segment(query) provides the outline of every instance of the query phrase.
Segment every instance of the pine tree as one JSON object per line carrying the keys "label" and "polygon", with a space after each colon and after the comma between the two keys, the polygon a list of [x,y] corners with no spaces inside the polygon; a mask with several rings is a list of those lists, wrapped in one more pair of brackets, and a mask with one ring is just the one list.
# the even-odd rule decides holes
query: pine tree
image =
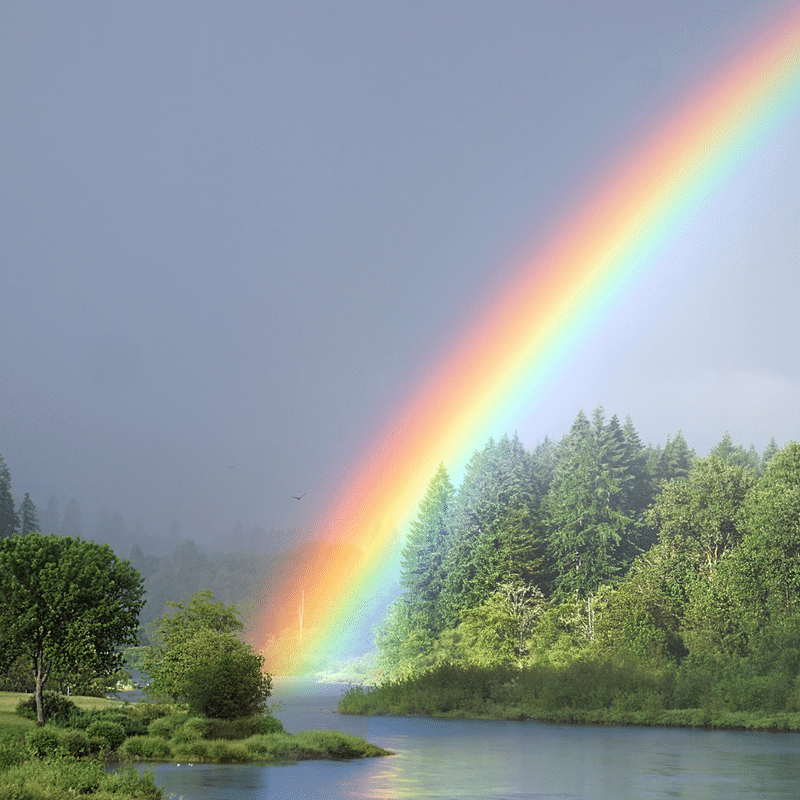
{"label": "pine tree", "polygon": [[452,528],[443,570],[445,578],[439,605],[445,627],[455,627],[466,609],[477,607],[494,594],[499,583],[514,576],[527,581],[532,580],[540,559],[539,528],[539,507],[541,499],[537,491],[532,460],[516,437],[504,437],[498,443],[491,439],[483,449],[473,454],[453,505]]}
{"label": "pine tree", "polygon": [[768,466],[774,457],[779,451],[779,449],[776,443],[774,436],[772,436],[760,460],[762,472],[766,471]]}
{"label": "pine tree", "polygon": [[402,555],[400,584],[405,590],[405,601],[409,608],[409,614],[432,633],[438,633],[439,625],[436,604],[440,594],[443,580],[441,568],[449,535],[451,508],[455,491],[444,464],[440,464],[420,505],[417,517],[411,522],[409,534]]}
{"label": "pine tree", "polygon": [[606,424],[602,408],[597,408],[591,421],[580,411],[568,432],[560,442],[555,473],[545,504],[550,531],[548,553],[553,574],[552,589],[554,597],[559,600],[588,597],[602,584],[612,580],[643,547],[643,506],[649,494],[645,453],[631,422],[623,429],[615,415]]}
{"label": "pine tree", "polygon": [[27,491],[19,508],[18,517],[20,521],[20,533],[25,534],[32,532],[40,533],[40,528],[38,522],[36,508]]}
{"label": "pine tree", "polygon": [[11,482],[9,470],[2,455],[0,453],[0,538],[5,538],[14,534],[18,529],[18,519],[15,510],[13,497],[11,491]]}
{"label": "pine tree", "polygon": [[674,438],[668,437],[664,449],[657,451],[657,457],[651,468],[652,477],[656,487],[660,485],[662,481],[687,477],[696,459],[694,451],[689,448],[680,429]]}

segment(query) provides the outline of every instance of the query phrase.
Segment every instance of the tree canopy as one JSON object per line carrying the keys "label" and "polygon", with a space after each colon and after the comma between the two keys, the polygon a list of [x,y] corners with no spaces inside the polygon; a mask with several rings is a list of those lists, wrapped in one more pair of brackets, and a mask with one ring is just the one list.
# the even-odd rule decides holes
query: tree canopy
{"label": "tree canopy", "polygon": [[53,670],[91,670],[99,674],[110,674],[121,666],[121,646],[137,643],[138,615],[144,603],[141,576],[129,563],[118,558],[108,546],[73,538],[31,532],[0,539],[0,639],[3,643],[0,668],[4,669],[22,656],[29,665],[35,677],[38,723],[45,724],[41,690]]}
{"label": "tree canopy", "polygon": [[184,703],[195,713],[222,719],[233,719],[248,716],[262,711],[271,693],[271,676],[264,671],[264,658],[237,636],[243,627],[235,606],[227,606],[215,600],[211,590],[193,594],[188,604],[171,602],[166,603],[172,609],[157,620],[152,645],[143,663],[151,681],[150,693]]}

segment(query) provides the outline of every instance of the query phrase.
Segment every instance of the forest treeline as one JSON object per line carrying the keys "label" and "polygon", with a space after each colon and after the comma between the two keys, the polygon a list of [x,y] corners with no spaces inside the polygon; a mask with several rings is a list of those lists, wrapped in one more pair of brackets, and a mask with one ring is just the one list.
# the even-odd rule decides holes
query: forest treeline
{"label": "forest treeline", "polygon": [[[401,595],[391,606],[377,632],[377,663],[384,694],[353,692],[341,710],[411,710],[404,705],[413,695],[412,710],[444,714],[484,703],[523,707],[530,716],[569,718],[571,709],[602,709],[616,702],[633,710],[714,707],[731,711],[800,711],[800,445],[792,443],[780,451],[773,440],[763,454],[733,443],[727,433],[706,458],[698,458],[679,432],[662,446],[644,446],[629,417],[624,423],[598,409],[589,417],[581,411],[560,441],[547,440],[527,451],[516,437],[489,441],[468,463],[461,485],[454,486],[443,464],[434,475],[410,528],[402,556]],[[439,686],[425,701],[425,685]],[[459,694],[459,680],[470,688]]]}

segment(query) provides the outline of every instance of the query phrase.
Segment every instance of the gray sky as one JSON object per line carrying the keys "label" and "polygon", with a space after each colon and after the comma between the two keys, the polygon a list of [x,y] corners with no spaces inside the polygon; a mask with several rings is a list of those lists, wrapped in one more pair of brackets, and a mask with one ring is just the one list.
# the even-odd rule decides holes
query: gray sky
{"label": "gray sky", "polygon": [[[559,208],[565,208],[637,128],[658,113],[779,2],[567,0],[459,2],[41,2],[6,0],[0,7],[0,239],[3,285],[0,301],[0,443],[17,497],[28,491],[41,511],[51,494],[79,500],[88,536],[103,506],[160,534],[177,518],[183,535],[209,546],[234,547],[233,526],[307,530],[317,500],[355,454],[361,452],[481,307],[481,299],[510,275],[516,254],[534,246]],[[524,443],[562,436],[580,407],[630,415],[645,442],[662,443],[679,429],[702,455],[728,430],[736,442],[763,450],[772,434],[781,445],[796,437],[800,415],[800,153],[797,115],[759,150],[696,223],[653,267],[568,365],[517,429]]]}

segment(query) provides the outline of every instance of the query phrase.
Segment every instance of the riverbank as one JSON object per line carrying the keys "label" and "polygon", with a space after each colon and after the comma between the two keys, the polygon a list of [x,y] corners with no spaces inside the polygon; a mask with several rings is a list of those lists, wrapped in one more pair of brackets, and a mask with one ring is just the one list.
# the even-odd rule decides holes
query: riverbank
{"label": "riverbank", "polygon": [[800,732],[800,711],[778,709],[728,709],[710,692],[706,705],[690,707],[670,707],[669,700],[675,697],[675,691],[669,692],[670,674],[639,674],[630,670],[614,672],[608,665],[600,672],[597,665],[581,664],[568,669],[519,671],[454,667],[447,665],[416,676],[371,687],[355,686],[347,690],[340,699],[338,709],[341,714],[425,716],[445,718],[499,720],[531,720],[550,723],[616,726],[637,726],[780,732]]}
{"label": "riverbank", "polygon": [[[285,732],[280,721],[270,715],[230,721],[201,718],[145,703],[132,704],[103,698],[56,696],[58,712],[53,712],[49,724],[39,728],[33,719],[18,715],[19,701],[31,701],[31,694],[0,693],[0,800],[72,800],[77,793],[93,800],[162,800],[163,795],[149,770],[142,774],[131,765],[137,762],[224,764],[286,764],[310,760],[347,760],[378,757],[392,754],[359,737],[335,731],[308,731],[292,735]],[[107,765],[120,765],[109,773]]]}

